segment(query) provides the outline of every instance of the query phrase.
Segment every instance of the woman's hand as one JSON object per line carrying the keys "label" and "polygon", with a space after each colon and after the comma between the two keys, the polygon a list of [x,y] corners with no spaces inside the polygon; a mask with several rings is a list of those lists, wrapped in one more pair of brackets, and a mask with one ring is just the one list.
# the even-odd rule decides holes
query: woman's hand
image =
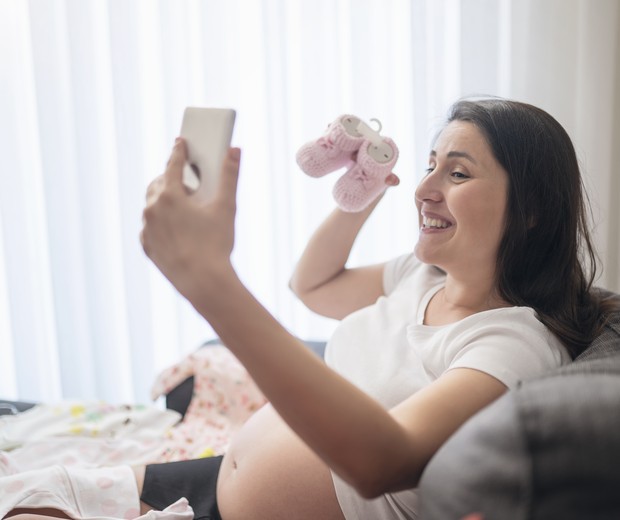
{"label": "woman's hand", "polygon": [[231,148],[223,164],[219,185],[213,199],[206,202],[188,193],[183,183],[183,170],[186,160],[186,143],[179,137],[175,143],[164,174],[155,179],[148,187],[146,205],[143,214],[143,227],[140,238],[145,253],[180,292],[191,301],[193,292],[199,291],[202,295],[211,288],[213,283],[225,281],[226,276],[235,276],[229,259],[234,243],[234,223],[236,211],[236,195],[240,155],[240,149]]}
{"label": "woman's hand", "polygon": [[400,179],[396,174],[392,173],[387,176],[385,180],[385,184],[389,187],[396,186],[400,184]]}

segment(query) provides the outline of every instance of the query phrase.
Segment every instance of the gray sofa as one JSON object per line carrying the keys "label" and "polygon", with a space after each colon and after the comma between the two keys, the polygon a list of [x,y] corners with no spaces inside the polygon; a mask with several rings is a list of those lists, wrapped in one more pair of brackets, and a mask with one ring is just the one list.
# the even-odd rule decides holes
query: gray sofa
{"label": "gray sofa", "polygon": [[425,470],[420,485],[420,518],[424,520],[457,520],[473,512],[482,513],[484,520],[521,520],[526,519],[555,520],[587,520],[620,519],[620,313],[614,313],[603,332],[573,363],[542,377],[526,381],[472,418],[449,439],[433,458]]}

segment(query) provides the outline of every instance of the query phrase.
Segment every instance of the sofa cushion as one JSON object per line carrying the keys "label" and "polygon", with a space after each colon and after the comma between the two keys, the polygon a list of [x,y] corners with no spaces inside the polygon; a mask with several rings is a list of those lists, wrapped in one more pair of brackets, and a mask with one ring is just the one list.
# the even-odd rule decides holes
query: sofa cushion
{"label": "sofa cushion", "polygon": [[620,353],[620,312],[612,312],[609,316],[601,334],[597,337],[587,349],[575,359],[576,363],[586,362],[601,356],[605,356],[611,354]]}
{"label": "sofa cushion", "polygon": [[550,376],[561,375],[567,375],[581,373],[590,373],[611,374],[620,375],[620,312],[616,312],[611,314],[601,333],[584,352],[577,357],[574,362],[559,368],[549,374],[537,377],[540,378],[546,378]]}
{"label": "sofa cushion", "polygon": [[620,518],[620,412],[620,376],[603,373],[570,373],[531,381],[504,396],[468,421],[437,453],[424,472],[420,486],[420,519],[457,519],[473,512],[482,512],[486,520],[538,519],[589,520]]}

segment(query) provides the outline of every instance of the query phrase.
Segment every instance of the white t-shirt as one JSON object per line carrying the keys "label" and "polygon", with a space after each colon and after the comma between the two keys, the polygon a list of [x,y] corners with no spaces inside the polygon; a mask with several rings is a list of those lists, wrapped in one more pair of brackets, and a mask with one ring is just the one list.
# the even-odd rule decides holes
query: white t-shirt
{"label": "white t-shirt", "polygon": [[[386,264],[384,274],[384,293],[375,304],[352,313],[340,323],[328,343],[325,354],[326,363],[388,409],[395,406],[435,380],[446,371],[453,368],[472,368],[490,374],[512,389],[519,380],[538,375],[569,362],[571,358],[564,346],[536,317],[534,310],[528,307],[511,307],[479,312],[455,323],[442,326],[425,326],[423,322],[426,306],[434,294],[444,286],[445,274],[435,267],[423,264],[412,254],[399,257]],[[414,489],[384,495],[374,500],[363,499],[351,486],[332,473],[338,500],[346,519],[401,520],[417,518],[417,497]]]}

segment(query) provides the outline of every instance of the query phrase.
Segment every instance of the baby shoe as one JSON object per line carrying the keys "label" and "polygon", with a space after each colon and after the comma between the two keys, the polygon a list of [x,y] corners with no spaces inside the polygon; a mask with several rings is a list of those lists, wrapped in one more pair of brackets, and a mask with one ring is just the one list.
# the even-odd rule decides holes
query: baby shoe
{"label": "baby shoe", "polygon": [[398,149],[395,144],[390,138],[382,137],[380,141],[365,141],[359,149],[355,163],[335,184],[333,190],[334,199],[342,210],[348,212],[358,212],[363,210],[387,188],[385,180],[391,172],[398,158]]}
{"label": "baby shoe", "polygon": [[300,148],[296,155],[297,162],[303,172],[312,177],[320,177],[348,165],[354,158],[355,153],[366,139],[357,129],[360,119],[354,116],[344,114],[329,125],[324,135],[318,139],[307,143]]}

